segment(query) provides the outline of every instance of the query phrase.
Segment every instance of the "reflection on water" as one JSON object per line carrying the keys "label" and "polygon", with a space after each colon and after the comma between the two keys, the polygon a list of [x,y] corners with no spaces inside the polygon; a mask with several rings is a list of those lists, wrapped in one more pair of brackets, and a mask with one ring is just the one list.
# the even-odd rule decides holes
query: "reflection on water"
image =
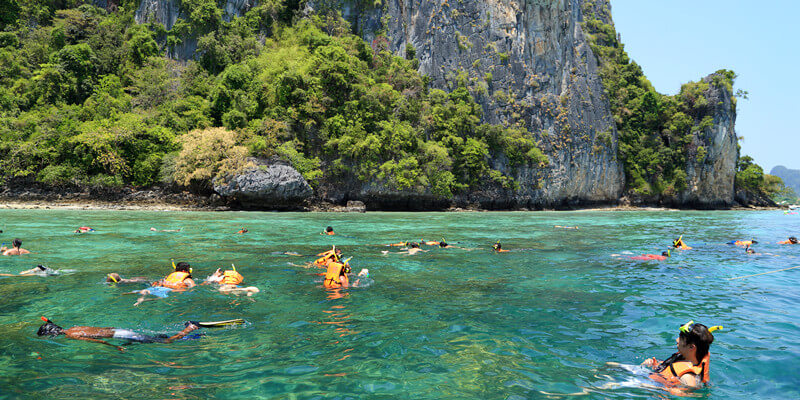
{"label": "reflection on water", "polygon": [[[7,242],[19,236],[34,255],[0,258],[0,273],[16,274],[40,263],[73,273],[47,277],[0,277],[0,398],[331,398],[559,398],[558,394],[582,393],[582,398],[670,398],[662,389],[642,386],[646,378],[606,365],[607,360],[634,366],[650,355],[662,358],[673,352],[677,326],[691,320],[725,327],[712,346],[712,386],[693,394],[706,399],[795,398],[800,395],[799,269],[730,282],[727,278],[800,265],[800,248],[775,244],[795,233],[800,219],[777,212],[373,213],[361,214],[119,212],[30,210],[0,210]],[[226,295],[207,285],[133,307],[135,297],[123,293],[148,285],[105,285],[106,273],[159,278],[171,272],[170,259],[190,261],[197,277],[205,277],[221,266],[235,264],[248,283],[262,290],[252,297]],[[62,326],[106,326],[156,333],[175,334],[186,320],[208,321],[245,318],[245,325],[203,330],[202,338],[169,344],[135,344],[122,353],[109,347],[62,338],[38,338],[35,333],[43,314]],[[333,245],[342,249],[355,271],[370,269],[368,284],[346,289],[324,289],[320,269],[303,267]],[[383,244],[443,236],[457,248],[426,247],[427,252],[414,255],[382,254]],[[658,254],[680,234],[692,248],[662,261],[638,261],[612,255]],[[774,255],[748,256],[727,241],[752,237],[759,240],[757,251]],[[489,249],[498,238],[509,253],[495,254]],[[87,224],[97,232],[74,235],[74,228]],[[318,232],[330,224],[341,235],[323,236]],[[150,227],[182,228],[180,232],[151,232]],[[580,226],[578,230],[553,229],[553,225]],[[243,225],[250,233],[235,235]]]}

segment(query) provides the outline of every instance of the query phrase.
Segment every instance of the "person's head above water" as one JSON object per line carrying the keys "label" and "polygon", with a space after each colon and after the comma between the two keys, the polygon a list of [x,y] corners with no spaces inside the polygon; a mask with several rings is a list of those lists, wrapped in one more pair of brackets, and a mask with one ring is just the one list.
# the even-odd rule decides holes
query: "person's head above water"
{"label": "person's head above water", "polygon": [[15,238],[12,243],[12,246],[15,248],[20,248],[22,244],[21,240],[17,238]]}
{"label": "person's head above water", "polygon": [[501,250],[502,248],[501,243],[499,241],[494,244],[493,244],[492,248],[495,250]]}
{"label": "person's head above water", "polygon": [[175,271],[180,272],[184,272],[192,274],[191,273],[191,267],[189,263],[185,262],[180,262],[175,265]]}
{"label": "person's head above water", "polygon": [[756,251],[753,249],[749,247],[746,248],[746,253],[751,254],[756,254]]}
{"label": "person's head above water", "polygon": [[410,242],[410,247],[413,248],[418,248],[420,247],[418,243],[416,242],[412,242],[411,244]]}
{"label": "person's head above water", "polygon": [[330,226],[328,226],[325,230],[325,232],[333,232],[333,228]]}
{"label": "person's head above water", "polygon": [[792,236],[793,237],[789,237],[788,239],[791,244],[796,244],[798,243],[798,239],[796,237]]}
{"label": "person's head above water", "polygon": [[670,252],[668,251],[663,251],[661,254],[661,255],[666,257],[670,257]]}
{"label": "person's head above water", "polygon": [[439,246],[442,248],[444,248],[448,246],[448,244],[443,240],[439,242]]}
{"label": "person's head above water", "polygon": [[64,329],[61,327],[55,324],[51,321],[45,317],[41,317],[42,320],[45,321],[45,324],[41,325],[37,333],[38,336],[57,336],[63,333]]}
{"label": "person's head above water", "polygon": [[681,327],[678,342],[678,348],[681,355],[688,359],[693,352],[699,362],[708,354],[710,346],[714,342],[713,330],[721,329],[721,327],[715,327],[709,328],[704,325],[691,321]]}
{"label": "person's head above water", "polygon": [[111,282],[116,283],[120,282],[122,278],[121,277],[118,273],[108,273],[107,276],[106,282]]}

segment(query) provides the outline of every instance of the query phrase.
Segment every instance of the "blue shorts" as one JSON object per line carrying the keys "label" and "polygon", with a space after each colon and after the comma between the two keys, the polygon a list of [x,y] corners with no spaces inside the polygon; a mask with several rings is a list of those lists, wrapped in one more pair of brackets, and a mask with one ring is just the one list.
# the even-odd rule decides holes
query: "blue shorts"
{"label": "blue shorts", "polygon": [[168,297],[168,293],[172,291],[174,289],[170,288],[161,286],[155,286],[147,289],[150,293],[152,295],[160,298],[164,298]]}

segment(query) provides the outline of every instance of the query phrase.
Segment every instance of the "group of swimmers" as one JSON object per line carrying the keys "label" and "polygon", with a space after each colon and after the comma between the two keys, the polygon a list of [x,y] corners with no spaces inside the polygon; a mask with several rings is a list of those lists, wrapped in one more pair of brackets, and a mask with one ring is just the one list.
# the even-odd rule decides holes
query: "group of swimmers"
{"label": "group of swimmers", "polygon": [[[640,365],[652,369],[651,378],[668,386],[681,385],[691,387],[698,387],[709,382],[710,360],[709,349],[714,340],[713,332],[723,327],[719,326],[710,327],[691,321],[680,327],[676,342],[678,351],[663,361],[652,358],[646,360]],[[186,338],[191,332],[200,328],[201,324],[195,321],[186,321],[184,329],[172,336],[164,335],[150,336],[124,329],[77,326],[67,329],[62,328],[43,316],[44,323],[36,334],[40,336],[54,336],[63,335],[69,338],[105,344],[124,351],[123,346],[115,346],[101,339],[114,338],[143,343],[169,343]],[[355,282],[351,283],[351,268],[349,262],[353,257],[343,259],[341,250],[334,246],[329,250],[319,253],[310,266],[325,269],[323,285],[327,290],[359,286],[359,279],[369,278],[369,270],[363,269],[355,276]],[[173,263],[173,271],[163,278],[151,283],[148,288],[133,292],[141,296],[134,305],[138,305],[147,300],[156,300],[146,297],[164,298],[171,292],[185,291],[197,285],[192,276],[192,268],[188,262]],[[229,294],[245,294],[249,297],[260,291],[255,286],[243,287],[244,278],[233,265],[231,270],[218,269],[200,284],[217,284],[219,292]],[[406,247],[405,253],[413,255],[422,250],[421,245],[452,248],[444,239],[440,241],[399,242],[386,245],[392,247]],[[118,284],[137,284],[150,283],[147,277],[122,278],[118,273],[107,274],[107,282]],[[15,238],[12,249],[2,248],[3,255],[16,255],[30,253],[21,247],[21,241]],[[671,256],[671,250],[666,250],[661,255],[647,254],[630,258],[640,260],[663,260]],[[40,265],[33,269],[24,271],[20,275],[45,275],[49,269]],[[688,250],[692,248],[683,241],[682,236],[672,242],[670,249]],[[744,246],[749,250],[751,245],[759,243],[754,240],[736,240],[728,243],[733,245]],[[496,252],[507,252],[498,241],[491,248]],[[798,244],[797,238],[793,236],[779,244]],[[320,234],[327,235],[336,235],[330,225]],[[82,233],[95,230],[82,227],[78,230]],[[574,229],[579,227],[555,226],[555,228]],[[238,233],[248,233],[247,229],[243,228]]]}

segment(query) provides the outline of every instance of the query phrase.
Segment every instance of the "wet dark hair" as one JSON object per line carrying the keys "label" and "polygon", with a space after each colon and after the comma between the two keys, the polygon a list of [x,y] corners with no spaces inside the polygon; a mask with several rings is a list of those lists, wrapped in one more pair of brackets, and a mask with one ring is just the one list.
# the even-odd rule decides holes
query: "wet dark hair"
{"label": "wet dark hair", "polygon": [[175,271],[180,271],[190,273],[190,269],[191,267],[189,263],[185,262],[178,262],[175,267]]}
{"label": "wet dark hair", "polygon": [[448,246],[448,245],[445,241],[441,241],[440,243],[439,241],[439,246],[443,248]]}
{"label": "wet dark hair", "polygon": [[500,250],[501,249],[501,245],[500,242],[496,242],[492,247],[496,250]]}
{"label": "wet dark hair", "polygon": [[329,226],[324,230],[327,232],[332,232],[333,230],[334,229],[330,226]]}
{"label": "wet dark hair", "polygon": [[757,252],[753,249],[748,247],[747,249],[746,247],[746,253],[750,254],[754,254]]}
{"label": "wet dark hair", "polygon": [[751,240],[751,243],[753,244],[757,244],[759,243],[755,240]]}
{"label": "wet dark hair", "polygon": [[663,251],[661,255],[664,256],[669,257],[670,255],[668,251]]}
{"label": "wet dark hair", "polygon": [[64,329],[48,320],[45,324],[41,325],[37,333],[38,336],[56,336],[62,334]]}
{"label": "wet dark hair", "polygon": [[15,238],[12,243],[13,247],[17,247],[17,248],[21,247],[22,242],[21,241],[20,239],[16,238]]}
{"label": "wet dark hair", "polygon": [[47,268],[40,264],[36,266],[38,267],[37,268],[41,270],[42,271],[48,270],[47,269]]}
{"label": "wet dark hair", "polygon": [[693,325],[689,332],[685,332],[681,331],[679,338],[687,345],[695,345],[697,350],[696,355],[698,360],[702,360],[708,353],[710,345],[714,342],[714,337],[705,325],[697,323]]}
{"label": "wet dark hair", "polygon": [[[790,243],[794,244],[798,243],[798,239],[796,237],[792,236],[790,237],[789,238]],[[0,233],[2,232],[1,230]]]}
{"label": "wet dark hair", "polygon": [[418,243],[416,242],[412,242],[410,245],[411,248],[418,248],[420,247]]}

